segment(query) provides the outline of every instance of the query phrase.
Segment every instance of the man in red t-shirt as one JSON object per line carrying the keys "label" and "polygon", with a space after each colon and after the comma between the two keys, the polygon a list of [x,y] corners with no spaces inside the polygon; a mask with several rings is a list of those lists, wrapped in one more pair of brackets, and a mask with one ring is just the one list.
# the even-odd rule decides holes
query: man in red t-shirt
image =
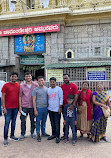
{"label": "man in red t-shirt", "polygon": [[18,78],[18,73],[14,72],[13,72],[10,77],[10,82],[9,82],[5,84],[4,85],[1,91],[2,93],[2,102],[3,112],[5,117],[4,134],[4,140],[3,145],[6,146],[8,145],[8,133],[10,121],[11,121],[11,130],[10,139],[16,141],[19,139],[14,136],[14,135],[16,120],[17,115],[18,111],[19,103],[19,90],[20,84],[16,82]]}
{"label": "man in red t-shirt", "polygon": [[[78,92],[79,94],[78,89],[78,87],[73,83],[68,82],[70,81],[69,75],[68,77],[68,74],[64,74],[63,77],[64,84],[61,85],[61,87],[63,91],[63,105],[62,114],[64,111],[64,107],[67,103],[67,96],[69,95],[73,95],[74,99],[73,105],[75,105],[78,97]],[[64,134],[61,138],[61,139],[65,139],[65,126],[64,124],[63,130]]]}

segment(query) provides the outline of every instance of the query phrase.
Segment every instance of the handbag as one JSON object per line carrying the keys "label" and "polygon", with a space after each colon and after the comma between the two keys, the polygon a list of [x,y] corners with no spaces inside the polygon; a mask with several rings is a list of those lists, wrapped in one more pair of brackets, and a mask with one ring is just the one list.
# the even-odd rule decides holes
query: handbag
{"label": "handbag", "polygon": [[111,113],[111,111],[109,107],[107,108],[109,109],[105,109],[104,107],[101,107],[104,115],[105,117],[109,117]]}

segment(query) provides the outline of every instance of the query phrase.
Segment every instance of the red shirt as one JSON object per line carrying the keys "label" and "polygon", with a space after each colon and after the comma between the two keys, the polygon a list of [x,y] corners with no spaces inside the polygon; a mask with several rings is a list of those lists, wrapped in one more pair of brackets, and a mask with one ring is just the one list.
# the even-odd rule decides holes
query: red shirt
{"label": "red shirt", "polygon": [[74,95],[80,93],[78,92],[78,88],[75,84],[71,83],[69,85],[63,84],[62,83],[61,87],[63,91],[63,97],[64,95],[63,101],[63,105],[64,107],[66,103],[67,105],[67,96],[70,95],[76,96]]}
{"label": "red shirt", "polygon": [[9,82],[5,84],[4,85],[1,91],[1,92],[6,94],[5,97],[5,107],[9,109],[12,108],[18,108],[19,106],[19,90],[20,84],[18,83],[13,84],[10,82]]}

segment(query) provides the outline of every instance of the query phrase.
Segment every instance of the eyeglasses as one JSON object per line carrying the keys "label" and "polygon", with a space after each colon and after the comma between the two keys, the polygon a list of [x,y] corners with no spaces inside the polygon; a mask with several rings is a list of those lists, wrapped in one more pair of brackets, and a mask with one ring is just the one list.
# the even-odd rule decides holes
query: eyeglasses
{"label": "eyeglasses", "polygon": [[26,78],[30,77],[29,78],[33,76],[25,76]]}
{"label": "eyeglasses", "polygon": [[104,87],[101,85],[96,86],[102,88]]}

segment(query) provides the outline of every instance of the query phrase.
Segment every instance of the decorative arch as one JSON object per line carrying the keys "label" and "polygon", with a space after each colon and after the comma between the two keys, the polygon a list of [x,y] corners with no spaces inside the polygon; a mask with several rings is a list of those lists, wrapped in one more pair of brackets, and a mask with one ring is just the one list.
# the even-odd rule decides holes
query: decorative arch
{"label": "decorative arch", "polygon": [[66,59],[69,59],[74,58],[74,52],[70,49],[68,49],[65,54]]}
{"label": "decorative arch", "polygon": [[107,57],[111,57],[111,48],[109,48],[107,52]]}

